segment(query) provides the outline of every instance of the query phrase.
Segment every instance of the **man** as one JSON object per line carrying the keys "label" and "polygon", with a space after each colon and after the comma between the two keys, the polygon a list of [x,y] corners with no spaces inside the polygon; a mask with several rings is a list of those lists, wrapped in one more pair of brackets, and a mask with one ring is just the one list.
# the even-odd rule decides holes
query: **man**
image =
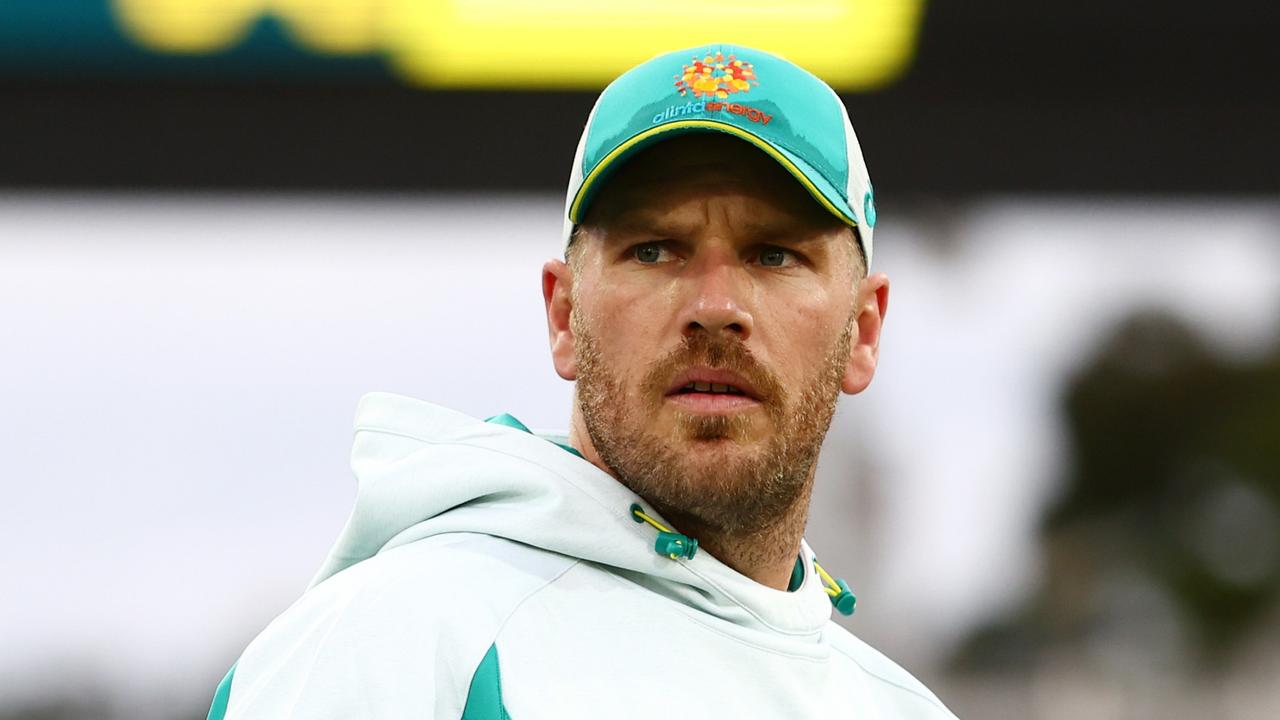
{"label": "man", "polygon": [[872,380],[889,289],[884,274],[868,275],[875,201],[844,105],[823,82],[784,60],[747,48],[711,46],[659,56],[616,79],[597,100],[577,151],[566,207],[566,260],[545,263],[542,281],[553,361],[559,376],[577,383],[569,435],[534,434],[509,414],[482,421],[408,398],[376,393],[360,401],[352,465],[361,485],[354,513],[309,591],[253,641],[219,688],[211,718],[679,718],[954,717],[910,675],[830,621],[833,608],[852,613],[854,598],[847,585],[824,572],[802,537],[818,454],[840,392],[858,393]]}

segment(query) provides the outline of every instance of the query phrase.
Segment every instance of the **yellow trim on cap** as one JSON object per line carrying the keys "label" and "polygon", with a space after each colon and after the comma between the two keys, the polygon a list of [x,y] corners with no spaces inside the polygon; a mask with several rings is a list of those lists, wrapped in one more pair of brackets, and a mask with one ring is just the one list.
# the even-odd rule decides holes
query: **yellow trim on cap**
{"label": "yellow trim on cap", "polygon": [[698,127],[725,132],[736,136],[753,144],[771,156],[799,181],[824,208],[851,226],[857,227],[857,221],[838,209],[791,160],[762,138],[734,125],[710,120],[681,120],[658,126],[637,134],[621,144],[605,156],[584,180],[576,194],[569,212],[569,219],[576,224],[580,221],[578,215],[581,202],[587,190],[600,176],[604,169],[630,148],[642,141],[661,133],[681,128]]}

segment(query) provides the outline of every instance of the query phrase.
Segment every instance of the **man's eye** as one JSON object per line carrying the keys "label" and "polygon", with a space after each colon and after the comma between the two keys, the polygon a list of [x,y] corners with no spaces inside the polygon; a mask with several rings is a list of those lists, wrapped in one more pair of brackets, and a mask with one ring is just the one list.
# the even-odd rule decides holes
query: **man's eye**
{"label": "man's eye", "polygon": [[632,248],[632,253],[634,257],[642,263],[649,264],[656,263],[659,259],[664,248],[660,242],[648,242],[636,246]]}
{"label": "man's eye", "polygon": [[760,261],[763,266],[774,267],[784,267],[787,256],[796,259],[795,254],[788,250],[777,247],[767,247],[762,249],[759,255]]}

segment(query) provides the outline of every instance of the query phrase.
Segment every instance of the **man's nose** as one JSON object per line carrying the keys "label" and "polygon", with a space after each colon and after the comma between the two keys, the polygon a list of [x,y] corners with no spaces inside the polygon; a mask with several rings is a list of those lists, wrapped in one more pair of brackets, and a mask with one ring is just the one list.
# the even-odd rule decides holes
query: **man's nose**
{"label": "man's nose", "polygon": [[725,252],[699,258],[688,270],[686,275],[688,297],[685,306],[684,328],[687,334],[703,330],[715,336],[724,330],[736,333],[743,342],[749,337],[753,326],[753,317],[746,304],[749,289],[745,271],[738,259]]}

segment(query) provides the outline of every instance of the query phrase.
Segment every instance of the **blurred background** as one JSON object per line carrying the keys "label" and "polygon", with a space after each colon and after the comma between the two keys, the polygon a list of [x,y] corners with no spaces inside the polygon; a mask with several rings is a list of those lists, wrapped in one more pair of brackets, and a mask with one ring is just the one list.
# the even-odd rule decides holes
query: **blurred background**
{"label": "blurred background", "polygon": [[540,263],[559,254],[563,193],[576,140],[595,95],[613,74],[662,51],[725,39],[781,53],[822,75],[841,91],[859,134],[880,201],[876,264],[894,283],[878,377],[866,394],[842,398],[822,458],[808,537],[830,570],[850,580],[861,600],[847,627],[907,667],[963,718],[1272,718],[1280,711],[1280,71],[1280,9],[1264,2],[832,0],[716,3],[454,0],[3,0],[0,4],[0,485],[0,719],[203,718],[217,682],[251,639],[302,592],[344,522],[356,489],[346,464],[354,406],[364,391],[406,393],[480,417],[509,412],[536,429],[566,428],[572,387],[551,369],[539,283]]}

